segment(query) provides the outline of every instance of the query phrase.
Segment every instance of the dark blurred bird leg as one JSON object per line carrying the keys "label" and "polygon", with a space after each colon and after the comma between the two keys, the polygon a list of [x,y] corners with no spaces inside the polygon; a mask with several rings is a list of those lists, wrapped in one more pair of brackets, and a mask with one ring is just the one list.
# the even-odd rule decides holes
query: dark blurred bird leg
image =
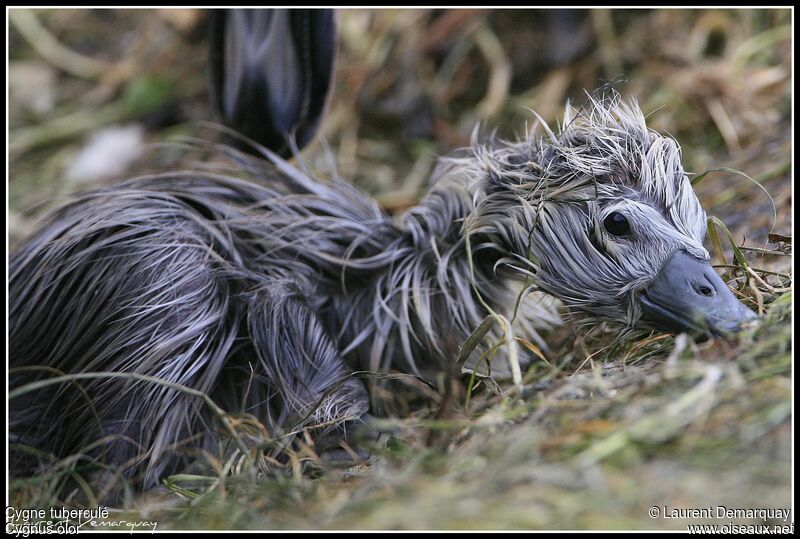
{"label": "dark blurred bird leg", "polygon": [[292,155],[292,146],[288,141],[292,136],[298,149],[308,144],[316,132],[327,104],[334,64],[336,33],[334,11],[326,9],[223,9],[212,11],[209,17],[211,94],[213,102],[225,124],[258,143],[285,157]]}

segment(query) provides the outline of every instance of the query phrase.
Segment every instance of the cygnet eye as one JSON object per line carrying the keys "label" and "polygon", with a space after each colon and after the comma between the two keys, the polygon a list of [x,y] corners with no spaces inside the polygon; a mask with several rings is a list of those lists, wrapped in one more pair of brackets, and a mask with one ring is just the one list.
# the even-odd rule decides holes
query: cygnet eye
{"label": "cygnet eye", "polygon": [[621,212],[612,212],[605,218],[603,223],[605,228],[611,235],[618,236],[623,236],[627,235],[631,232],[630,225],[627,218]]}

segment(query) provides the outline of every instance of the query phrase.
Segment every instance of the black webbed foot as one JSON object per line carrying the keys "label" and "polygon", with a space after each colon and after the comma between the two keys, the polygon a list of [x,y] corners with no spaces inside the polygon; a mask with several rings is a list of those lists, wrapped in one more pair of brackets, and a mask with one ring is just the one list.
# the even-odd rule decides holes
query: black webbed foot
{"label": "black webbed foot", "polygon": [[322,462],[330,467],[347,467],[367,463],[375,454],[375,450],[390,433],[377,427],[375,418],[371,414],[365,413],[357,419],[346,421],[329,432],[317,439],[315,445]]}

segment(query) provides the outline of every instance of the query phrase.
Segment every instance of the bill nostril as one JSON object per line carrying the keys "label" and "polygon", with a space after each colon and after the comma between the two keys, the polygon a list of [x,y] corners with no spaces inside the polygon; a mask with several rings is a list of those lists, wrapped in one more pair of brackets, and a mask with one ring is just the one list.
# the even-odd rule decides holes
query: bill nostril
{"label": "bill nostril", "polygon": [[703,296],[709,297],[715,295],[715,291],[714,288],[706,284],[694,283],[693,288],[697,293]]}

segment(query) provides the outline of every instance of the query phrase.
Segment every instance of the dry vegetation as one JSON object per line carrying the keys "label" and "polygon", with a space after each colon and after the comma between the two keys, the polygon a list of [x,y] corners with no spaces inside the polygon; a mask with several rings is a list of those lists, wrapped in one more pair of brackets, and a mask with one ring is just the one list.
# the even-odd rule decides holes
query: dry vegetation
{"label": "dry vegetation", "polygon": [[[437,392],[400,383],[384,426],[394,433],[370,465],[343,470],[325,470],[310,451],[300,451],[287,467],[268,466],[252,451],[221,462],[205,455],[205,471],[168,479],[163,489],[127,500],[113,519],[158,520],[158,528],[513,529],[684,529],[688,521],[648,517],[650,506],[789,508],[791,501],[792,342],[791,189],[791,12],[787,10],[709,10],[595,11],[568,15],[539,11],[381,11],[342,11],[336,90],[319,139],[303,153],[313,168],[325,169],[332,154],[340,173],[376,195],[389,211],[400,211],[418,198],[437,156],[467,143],[476,121],[497,129],[500,136],[515,136],[532,118],[529,107],[555,122],[565,101],[612,80],[623,94],[637,96],[656,129],[670,132],[683,144],[687,170],[725,169],[699,178],[696,188],[707,212],[720,220],[708,240],[722,271],[746,303],[766,315],[758,328],[735,342],[716,340],[702,343],[663,334],[618,346],[599,330],[578,335],[567,327],[550,336],[554,348],[526,374],[522,391],[482,386],[467,397],[464,382]],[[111,125],[139,126],[147,143],[198,133],[197,122],[211,118],[206,93],[204,14],[200,11],[16,10],[11,12],[9,233],[13,244],[34,226],[36,217],[70,193],[110,179],[65,178],[90,134]],[[97,505],[100,494],[80,481],[81,463],[70,459],[55,463],[47,475],[11,480],[10,499],[15,507]],[[194,157],[169,147],[157,147],[132,160],[121,174],[179,165]],[[248,424],[234,423],[240,436],[255,436]],[[75,488],[58,494],[57,485],[71,479]]]}

